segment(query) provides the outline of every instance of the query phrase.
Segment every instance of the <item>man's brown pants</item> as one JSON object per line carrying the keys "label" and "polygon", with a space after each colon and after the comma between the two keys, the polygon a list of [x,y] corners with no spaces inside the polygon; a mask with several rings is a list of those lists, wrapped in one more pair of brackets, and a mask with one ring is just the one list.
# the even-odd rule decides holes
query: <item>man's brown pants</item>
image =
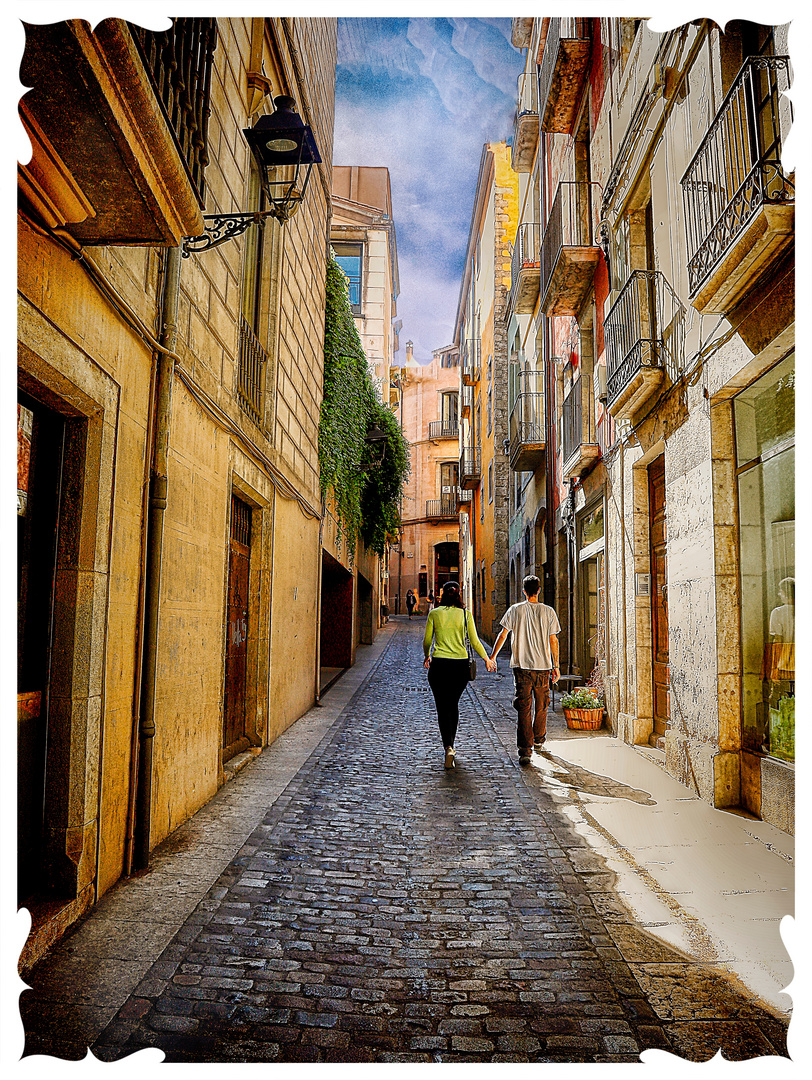
{"label": "man's brown pants", "polygon": [[547,710],[550,698],[550,679],[552,672],[548,670],[536,670],[513,668],[514,686],[515,691],[513,705],[518,714],[517,729],[517,745],[520,756],[532,754],[534,741],[543,740],[546,735]]}

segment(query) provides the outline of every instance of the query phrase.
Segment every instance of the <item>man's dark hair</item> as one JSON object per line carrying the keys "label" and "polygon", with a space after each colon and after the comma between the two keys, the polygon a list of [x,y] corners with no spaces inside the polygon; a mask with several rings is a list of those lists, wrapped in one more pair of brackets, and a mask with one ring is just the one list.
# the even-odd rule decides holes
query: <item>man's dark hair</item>
{"label": "man's dark hair", "polygon": [[533,596],[538,594],[540,587],[540,579],[534,575],[529,575],[523,579],[523,591],[529,596]]}

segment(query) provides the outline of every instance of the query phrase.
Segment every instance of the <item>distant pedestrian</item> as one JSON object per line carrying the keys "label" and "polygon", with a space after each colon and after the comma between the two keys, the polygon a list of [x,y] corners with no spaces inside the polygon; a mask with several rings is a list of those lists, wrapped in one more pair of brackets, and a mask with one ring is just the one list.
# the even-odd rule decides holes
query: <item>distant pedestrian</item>
{"label": "distant pedestrian", "polygon": [[459,700],[470,678],[468,654],[466,647],[466,632],[471,645],[484,660],[488,671],[496,671],[496,664],[487,654],[478,637],[471,612],[466,610],[461,597],[458,583],[451,581],[444,584],[438,607],[429,611],[424,637],[424,666],[428,671],[428,679],[436,704],[440,732],[445,752],[445,769],[455,768],[455,741],[459,718]]}
{"label": "distant pedestrian", "polygon": [[558,637],[560,626],[555,609],[538,601],[540,582],[538,577],[530,575],[523,580],[524,601],[511,606],[501,620],[502,629],[494,643],[491,658],[495,660],[509,633],[513,635],[511,645],[511,664],[514,680],[514,694],[513,705],[517,710],[517,744],[520,764],[529,764],[534,747],[540,750],[546,739],[546,726],[551,684],[557,682],[560,674]]}
{"label": "distant pedestrian", "polygon": [[406,604],[410,621],[417,605],[417,601],[413,591],[409,588],[406,595]]}
{"label": "distant pedestrian", "polygon": [[428,603],[428,610],[431,611],[435,605],[435,595],[433,591],[429,591],[427,599]]}

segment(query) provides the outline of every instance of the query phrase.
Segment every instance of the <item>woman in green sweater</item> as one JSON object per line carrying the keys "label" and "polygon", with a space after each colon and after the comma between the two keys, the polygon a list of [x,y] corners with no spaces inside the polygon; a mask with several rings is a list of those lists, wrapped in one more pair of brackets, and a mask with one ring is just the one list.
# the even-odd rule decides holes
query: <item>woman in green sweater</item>
{"label": "woman in green sweater", "polygon": [[454,744],[459,718],[459,700],[469,680],[468,656],[465,641],[466,626],[470,643],[484,660],[488,671],[496,671],[496,662],[490,659],[479,639],[471,613],[465,609],[457,582],[450,581],[443,586],[439,606],[429,611],[424,637],[424,666],[428,671],[428,679],[436,704],[439,726],[445,752],[445,769],[455,768],[455,753]]}

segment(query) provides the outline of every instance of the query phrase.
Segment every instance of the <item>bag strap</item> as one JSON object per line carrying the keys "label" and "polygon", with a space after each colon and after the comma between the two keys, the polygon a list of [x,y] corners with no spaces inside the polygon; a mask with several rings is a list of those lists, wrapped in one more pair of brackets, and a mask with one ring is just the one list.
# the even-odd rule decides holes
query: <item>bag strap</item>
{"label": "bag strap", "polygon": [[474,659],[473,650],[469,638],[467,626],[467,621],[468,613],[466,609],[463,609],[464,631],[464,635],[468,659]]}

